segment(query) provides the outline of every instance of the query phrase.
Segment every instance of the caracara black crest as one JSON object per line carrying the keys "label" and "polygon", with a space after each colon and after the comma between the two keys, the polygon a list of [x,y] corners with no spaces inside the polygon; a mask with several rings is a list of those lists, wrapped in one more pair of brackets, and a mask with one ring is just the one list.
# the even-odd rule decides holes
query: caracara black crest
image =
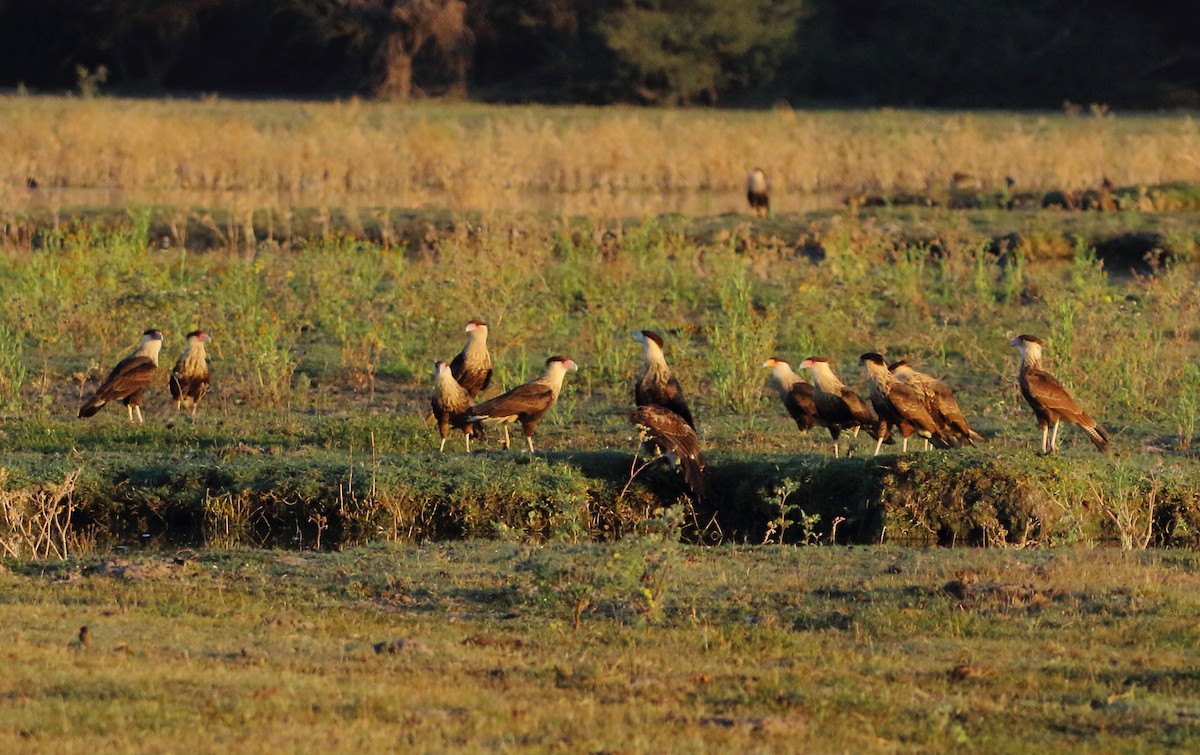
{"label": "caracara black crest", "polygon": [[492,364],[487,345],[489,329],[487,323],[474,318],[468,322],[465,328],[467,341],[462,350],[451,362],[449,366],[450,374],[472,400],[481,392],[490,386],[493,373]]}

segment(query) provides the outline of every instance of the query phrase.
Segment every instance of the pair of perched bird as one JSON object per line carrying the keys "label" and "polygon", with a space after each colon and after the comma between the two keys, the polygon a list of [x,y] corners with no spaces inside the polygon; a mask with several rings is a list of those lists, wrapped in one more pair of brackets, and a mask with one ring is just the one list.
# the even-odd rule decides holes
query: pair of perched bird
{"label": "pair of perched bird", "polygon": [[915,434],[942,448],[974,444],[981,436],[971,428],[950,388],[940,380],[916,371],[904,360],[889,366],[881,355],[872,352],[861,355],[860,362],[871,381],[870,405],[838,378],[827,358],[816,356],[807,359],[798,366],[811,371],[812,384],[804,382],[784,359],[770,358],[762,366],[771,369],[785,407],[800,430],[807,430],[819,426],[828,428],[833,441],[835,456],[839,455],[838,438],[843,431],[856,433],[863,428],[876,440],[875,455],[885,443],[894,443],[893,430],[900,432],[906,452],[908,438]]}
{"label": "pair of perched bird", "polygon": [[[974,444],[983,437],[971,428],[950,387],[938,379],[919,372],[903,360],[888,365],[879,353],[864,353],[859,360],[871,381],[870,408],[857,394],[838,379],[826,357],[811,357],[799,365],[812,371],[812,384],[805,383],[783,359],[771,358],[763,366],[772,369],[784,406],[802,431],[818,426],[828,427],[838,456],[837,440],[841,432],[865,429],[876,441],[876,455],[884,442],[893,442],[893,428],[903,437],[903,450],[907,450],[907,439],[914,434],[941,448]],[[1032,408],[1042,432],[1042,453],[1058,450],[1057,435],[1060,422],[1064,419],[1080,427],[1099,450],[1107,450],[1108,434],[1079,406],[1062,384],[1043,368],[1042,357],[1043,342],[1034,336],[1019,335],[1009,344],[1020,349],[1022,358],[1018,380],[1023,397]]]}
{"label": "pair of perched bird", "polygon": [[481,425],[486,422],[499,422],[504,428],[504,448],[510,445],[508,425],[519,421],[530,453],[534,452],[532,437],[537,424],[559,397],[566,372],[577,370],[576,362],[563,356],[553,356],[547,359],[544,374],[507,392],[476,405],[472,403],[477,395],[491,384],[493,372],[491,358],[487,348],[488,324],[478,320],[472,320],[466,325],[467,341],[462,351],[448,365],[443,361],[436,362],[434,375],[435,387],[430,404],[441,436],[440,450],[443,452],[450,428],[463,431],[468,453],[472,436],[481,434]]}
{"label": "pair of perched bird", "polygon": [[[143,423],[141,405],[144,391],[152,383],[157,372],[159,356],[163,340],[163,333],[155,328],[144,331],[137,350],[116,365],[105,380],[78,410],[78,418],[92,417],[107,403],[121,401],[127,406],[130,422]],[[176,362],[168,378],[169,388],[178,410],[187,407],[193,420],[199,402],[211,386],[205,346],[211,339],[202,329],[187,333],[187,348]]]}

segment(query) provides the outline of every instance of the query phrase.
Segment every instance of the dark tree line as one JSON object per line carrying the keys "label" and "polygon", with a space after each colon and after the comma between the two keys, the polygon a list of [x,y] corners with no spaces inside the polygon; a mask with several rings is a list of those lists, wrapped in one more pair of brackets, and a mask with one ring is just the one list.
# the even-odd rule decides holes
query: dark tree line
{"label": "dark tree line", "polygon": [[359,94],[401,99],[411,96],[462,96],[498,101],[755,105],[781,101],[847,105],[1056,107],[1066,100],[1136,107],[1200,107],[1200,4],[1157,0],[1032,0],[1012,4],[993,0],[0,0],[0,86],[48,90],[78,89],[84,81],[115,93],[216,92],[227,95],[341,96]]}

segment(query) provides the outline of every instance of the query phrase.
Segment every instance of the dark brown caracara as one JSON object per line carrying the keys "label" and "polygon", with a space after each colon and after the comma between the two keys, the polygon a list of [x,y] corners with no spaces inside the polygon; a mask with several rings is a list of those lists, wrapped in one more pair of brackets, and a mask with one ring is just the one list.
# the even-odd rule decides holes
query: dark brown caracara
{"label": "dark brown caracara", "polygon": [[906,360],[900,360],[889,365],[888,369],[896,378],[914,389],[937,424],[942,435],[960,445],[968,445],[974,447],[976,440],[985,440],[983,436],[971,428],[950,387],[942,381],[930,375],[916,371]]}
{"label": "dark brown caracara", "polygon": [[[140,405],[144,389],[151,384],[156,373],[163,336],[160,331],[152,329],[144,331],[138,348],[129,356],[119,362],[98,389],[79,409],[78,416],[82,418],[91,417],[108,402],[120,400],[128,407],[130,421],[143,422]],[[137,417],[135,421],[134,416],[135,410]]]}
{"label": "dark brown caracara", "polygon": [[637,408],[631,415],[632,422],[640,430],[647,445],[654,447],[656,453],[666,458],[672,466],[682,473],[685,485],[695,501],[699,502],[707,497],[706,462],[702,454],[695,430],[674,412],[655,405],[645,405]]}
{"label": "dark brown caracara", "polygon": [[211,380],[206,360],[206,344],[210,339],[207,333],[202,330],[196,330],[187,334],[187,349],[177,360],[169,377],[169,387],[172,398],[176,401],[177,409],[181,411],[186,403],[190,409],[190,416],[194,420],[199,401],[209,389]]}
{"label": "dark brown caracara", "polygon": [[842,430],[853,431],[856,435],[859,428],[866,428],[871,437],[891,442],[885,424],[881,422],[863,400],[851,389],[843,384],[833,371],[828,359],[824,357],[810,357],[800,364],[800,368],[810,370],[813,378],[814,400],[818,415],[829,430],[834,445],[835,457],[839,455],[837,440]]}
{"label": "dark brown caracara", "polygon": [[747,176],[747,199],[756,217],[761,218],[768,218],[770,211],[769,202],[770,185],[763,170],[756,166]]}
{"label": "dark brown caracara", "polygon": [[[1027,335],[1020,335],[1011,340],[1010,345],[1019,348],[1021,353],[1021,362],[1018,379],[1022,394],[1033,410],[1042,433],[1042,450],[1044,454],[1058,450],[1056,439],[1060,421],[1064,419],[1079,426],[1088,436],[1099,450],[1106,451],[1108,442],[1108,434],[1078,404],[1059,381],[1042,368],[1042,350],[1045,345],[1039,338]],[[1047,438],[1051,423],[1054,427],[1047,446]]]}
{"label": "dark brown caracara", "polygon": [[763,367],[771,369],[782,401],[787,411],[801,431],[824,425],[816,406],[814,395],[814,387],[795,373],[787,362],[778,358],[770,358],[763,363]]}
{"label": "dark brown caracara", "polygon": [[655,405],[671,411],[678,415],[691,427],[695,430],[695,424],[679,382],[672,373],[666,362],[663,347],[663,338],[657,333],[646,329],[632,333],[633,339],[643,345],[645,362],[644,368],[635,385],[635,402],[637,406]]}
{"label": "dark brown caracara", "polygon": [[504,447],[509,448],[508,424],[520,421],[531,455],[533,451],[532,436],[537,423],[557,400],[566,371],[578,370],[577,365],[573,360],[560,356],[552,356],[546,362],[546,371],[542,376],[519,386],[501,395],[477,405],[470,410],[467,423],[501,422],[505,429]]}
{"label": "dark brown caracara", "polygon": [[467,392],[453,376],[451,367],[443,361],[437,361],[434,370],[435,387],[431,401],[431,405],[441,438],[439,451],[443,452],[449,430],[453,428],[464,432],[467,452],[470,452],[471,437],[477,427],[467,421],[471,408],[471,398]]}
{"label": "dark brown caracara", "polygon": [[[860,356],[860,364],[865,370],[871,382],[871,399],[873,407],[880,420],[899,430],[903,440],[902,451],[906,452],[908,439],[913,433],[942,447],[951,445],[941,434],[938,426],[915,390],[891,374],[883,357],[876,353],[866,353]],[[875,451],[876,456],[883,442],[882,436],[877,443]]]}
{"label": "dark brown caracara", "polygon": [[491,359],[487,348],[488,324],[478,320],[470,320],[466,327],[467,341],[462,350],[450,363],[450,370],[453,377],[466,392],[469,398],[473,400],[479,392],[489,387],[493,373]]}

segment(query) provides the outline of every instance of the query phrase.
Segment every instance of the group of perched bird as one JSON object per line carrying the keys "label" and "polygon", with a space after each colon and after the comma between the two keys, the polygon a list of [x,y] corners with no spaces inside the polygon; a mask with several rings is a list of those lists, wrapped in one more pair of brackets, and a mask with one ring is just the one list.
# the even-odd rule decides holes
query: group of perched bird
{"label": "group of perched bird", "polygon": [[[773,357],[762,364],[771,371],[785,409],[801,431],[823,426],[829,431],[835,456],[840,456],[838,441],[841,434],[865,432],[876,441],[874,454],[899,435],[904,453],[913,434],[939,449],[973,445],[984,438],[971,427],[950,386],[938,379],[918,371],[903,359],[888,364],[882,355],[869,351],[858,359],[870,383],[869,402],[840,380],[828,358],[812,355],[797,366],[810,372],[811,382],[804,381],[783,358]],[[471,320],[466,327],[467,341],[452,362],[436,361],[431,408],[440,436],[439,450],[443,452],[451,429],[463,432],[468,453],[472,438],[482,436],[484,424],[496,423],[504,427],[503,447],[510,446],[508,426],[518,422],[532,455],[534,428],[559,397],[566,373],[579,368],[572,359],[558,355],[547,358],[542,375],[477,404],[474,400],[491,385],[493,373],[486,322]],[[687,490],[698,500],[706,495],[706,464],[698,439],[695,421],[680,383],[666,362],[663,337],[650,329],[633,332],[633,339],[642,346],[644,363],[634,385],[635,408],[629,416],[649,450],[681,472]],[[1064,420],[1079,426],[1100,451],[1107,450],[1108,434],[1043,366],[1042,353],[1045,344],[1035,336],[1019,335],[1009,343],[1021,351],[1018,384],[1042,431],[1041,452],[1056,451],[1059,425]],[[119,362],[79,410],[78,417],[91,417],[107,403],[121,401],[128,407],[130,421],[142,422],[141,403],[143,392],[155,379],[163,337],[161,330],[145,330],[137,350]],[[188,410],[192,417],[211,383],[205,350],[210,338],[202,329],[187,334],[187,346],[170,372],[167,385],[179,411]]]}
{"label": "group of perched bird", "polygon": [[[871,385],[868,402],[840,380],[827,357],[810,356],[798,366],[811,372],[811,382],[806,382],[780,357],[769,358],[762,366],[770,369],[785,408],[801,431],[823,426],[830,433],[835,457],[840,455],[838,440],[843,433],[857,434],[862,429],[876,441],[874,454],[899,435],[904,453],[913,434],[938,448],[973,446],[984,437],[972,428],[949,385],[901,360],[888,364],[882,355],[869,351],[858,359]],[[574,361],[558,355],[547,360],[544,375],[478,405],[471,402],[491,382],[492,368],[486,344],[487,324],[472,320],[467,326],[468,342],[451,363],[437,362],[432,407],[444,449],[449,429],[463,430],[469,452],[471,439],[485,422],[520,422],[531,453],[534,426],[556,401],[566,371],[576,369]],[[687,488],[697,500],[706,494],[706,464],[696,432],[696,423],[681,386],[666,361],[663,337],[652,330],[633,332],[633,339],[643,347],[644,365],[634,384],[635,409],[630,416],[647,446],[681,472]],[[1010,342],[1022,352],[1018,378],[1021,392],[1032,408],[1042,431],[1042,453],[1057,451],[1057,433],[1062,419],[1079,426],[1102,452],[1107,448],[1108,434],[1078,405],[1062,384],[1043,369],[1041,339],[1023,334]],[[506,429],[504,447],[509,446]]]}
{"label": "group of perched bird", "polygon": [[[160,330],[151,329],[144,331],[136,350],[117,364],[97,389],[78,410],[78,417],[85,418],[93,416],[108,402],[122,401],[128,409],[130,422],[143,423],[141,404],[144,391],[154,381],[158,368],[159,355],[164,337]],[[185,350],[177,360],[168,377],[168,387],[178,410],[187,409],[193,419],[199,402],[208,390],[211,381],[206,355],[206,345],[210,339],[202,329],[187,333]]]}

